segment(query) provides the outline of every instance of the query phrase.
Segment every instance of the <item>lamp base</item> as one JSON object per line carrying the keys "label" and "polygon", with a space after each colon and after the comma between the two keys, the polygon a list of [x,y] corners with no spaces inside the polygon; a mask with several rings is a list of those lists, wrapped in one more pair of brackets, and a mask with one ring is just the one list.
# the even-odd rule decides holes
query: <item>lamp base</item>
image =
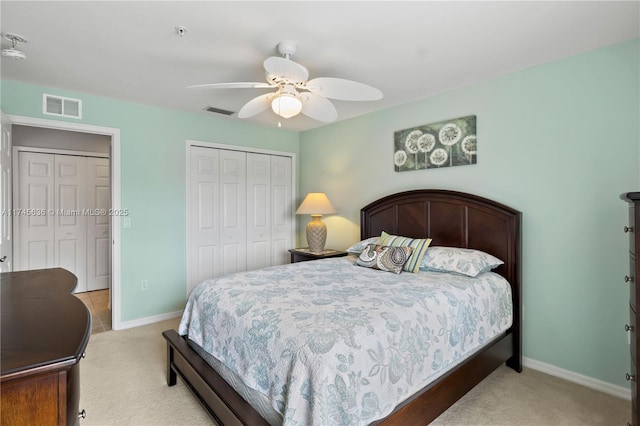
{"label": "lamp base", "polygon": [[327,231],[326,226],[321,220],[321,215],[312,215],[312,220],[308,224],[306,228],[306,232],[307,242],[309,246],[309,250],[314,253],[323,252],[326,241]]}

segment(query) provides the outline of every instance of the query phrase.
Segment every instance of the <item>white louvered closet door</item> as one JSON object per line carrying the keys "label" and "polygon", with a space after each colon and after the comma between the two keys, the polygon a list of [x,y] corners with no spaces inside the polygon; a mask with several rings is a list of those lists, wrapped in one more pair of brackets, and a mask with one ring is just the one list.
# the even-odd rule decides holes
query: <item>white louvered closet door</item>
{"label": "white louvered closet door", "polygon": [[189,291],[203,280],[237,272],[278,264],[287,263],[289,259],[287,250],[291,247],[294,223],[292,204],[292,158],[266,154],[260,154],[214,148],[190,146],[189,214]]}

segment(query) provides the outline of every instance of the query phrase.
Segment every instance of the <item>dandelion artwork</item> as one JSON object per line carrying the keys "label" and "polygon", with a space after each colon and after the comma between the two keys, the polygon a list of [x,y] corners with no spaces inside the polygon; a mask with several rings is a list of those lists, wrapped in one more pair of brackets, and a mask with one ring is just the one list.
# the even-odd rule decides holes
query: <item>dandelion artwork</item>
{"label": "dandelion artwork", "polygon": [[394,164],[396,172],[414,170],[477,164],[476,120],[476,115],[463,117],[402,130],[394,132]]}

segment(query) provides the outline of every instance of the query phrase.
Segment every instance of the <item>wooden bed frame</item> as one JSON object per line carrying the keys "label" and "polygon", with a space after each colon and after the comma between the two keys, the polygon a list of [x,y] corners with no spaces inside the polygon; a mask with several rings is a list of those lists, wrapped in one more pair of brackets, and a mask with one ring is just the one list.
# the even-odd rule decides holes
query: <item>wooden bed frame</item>
{"label": "wooden bed frame", "polygon": [[[391,195],[370,203],[361,210],[361,239],[377,236],[384,230],[388,233],[416,238],[432,237],[431,245],[470,248],[482,250],[503,260],[505,264],[494,270],[510,282],[512,289],[514,320],[512,327],[478,352],[401,404],[386,418],[376,421],[372,425],[424,425],[431,422],[497,368],[504,362],[519,373],[522,369],[521,336],[521,213],[494,201],[466,193],[442,190],[414,190]],[[213,418],[222,425],[267,425],[266,421],[189,346],[185,338],[179,336],[175,330],[168,330],[162,333],[167,342],[167,384],[173,386],[178,374]]]}

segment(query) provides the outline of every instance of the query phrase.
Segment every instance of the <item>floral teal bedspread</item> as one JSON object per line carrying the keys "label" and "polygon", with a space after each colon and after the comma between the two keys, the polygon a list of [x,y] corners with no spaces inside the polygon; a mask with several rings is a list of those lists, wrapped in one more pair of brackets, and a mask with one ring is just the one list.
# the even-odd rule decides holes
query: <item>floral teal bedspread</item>
{"label": "floral teal bedspread", "polygon": [[497,274],[488,271],[474,278],[447,273],[427,272],[394,274],[353,265],[352,257],[298,263],[239,273],[203,282],[194,289],[188,300],[178,332],[185,335],[228,366],[250,387],[265,394],[283,418],[285,425],[364,425],[389,414],[395,406],[509,327],[512,322],[511,292],[509,284]]}

